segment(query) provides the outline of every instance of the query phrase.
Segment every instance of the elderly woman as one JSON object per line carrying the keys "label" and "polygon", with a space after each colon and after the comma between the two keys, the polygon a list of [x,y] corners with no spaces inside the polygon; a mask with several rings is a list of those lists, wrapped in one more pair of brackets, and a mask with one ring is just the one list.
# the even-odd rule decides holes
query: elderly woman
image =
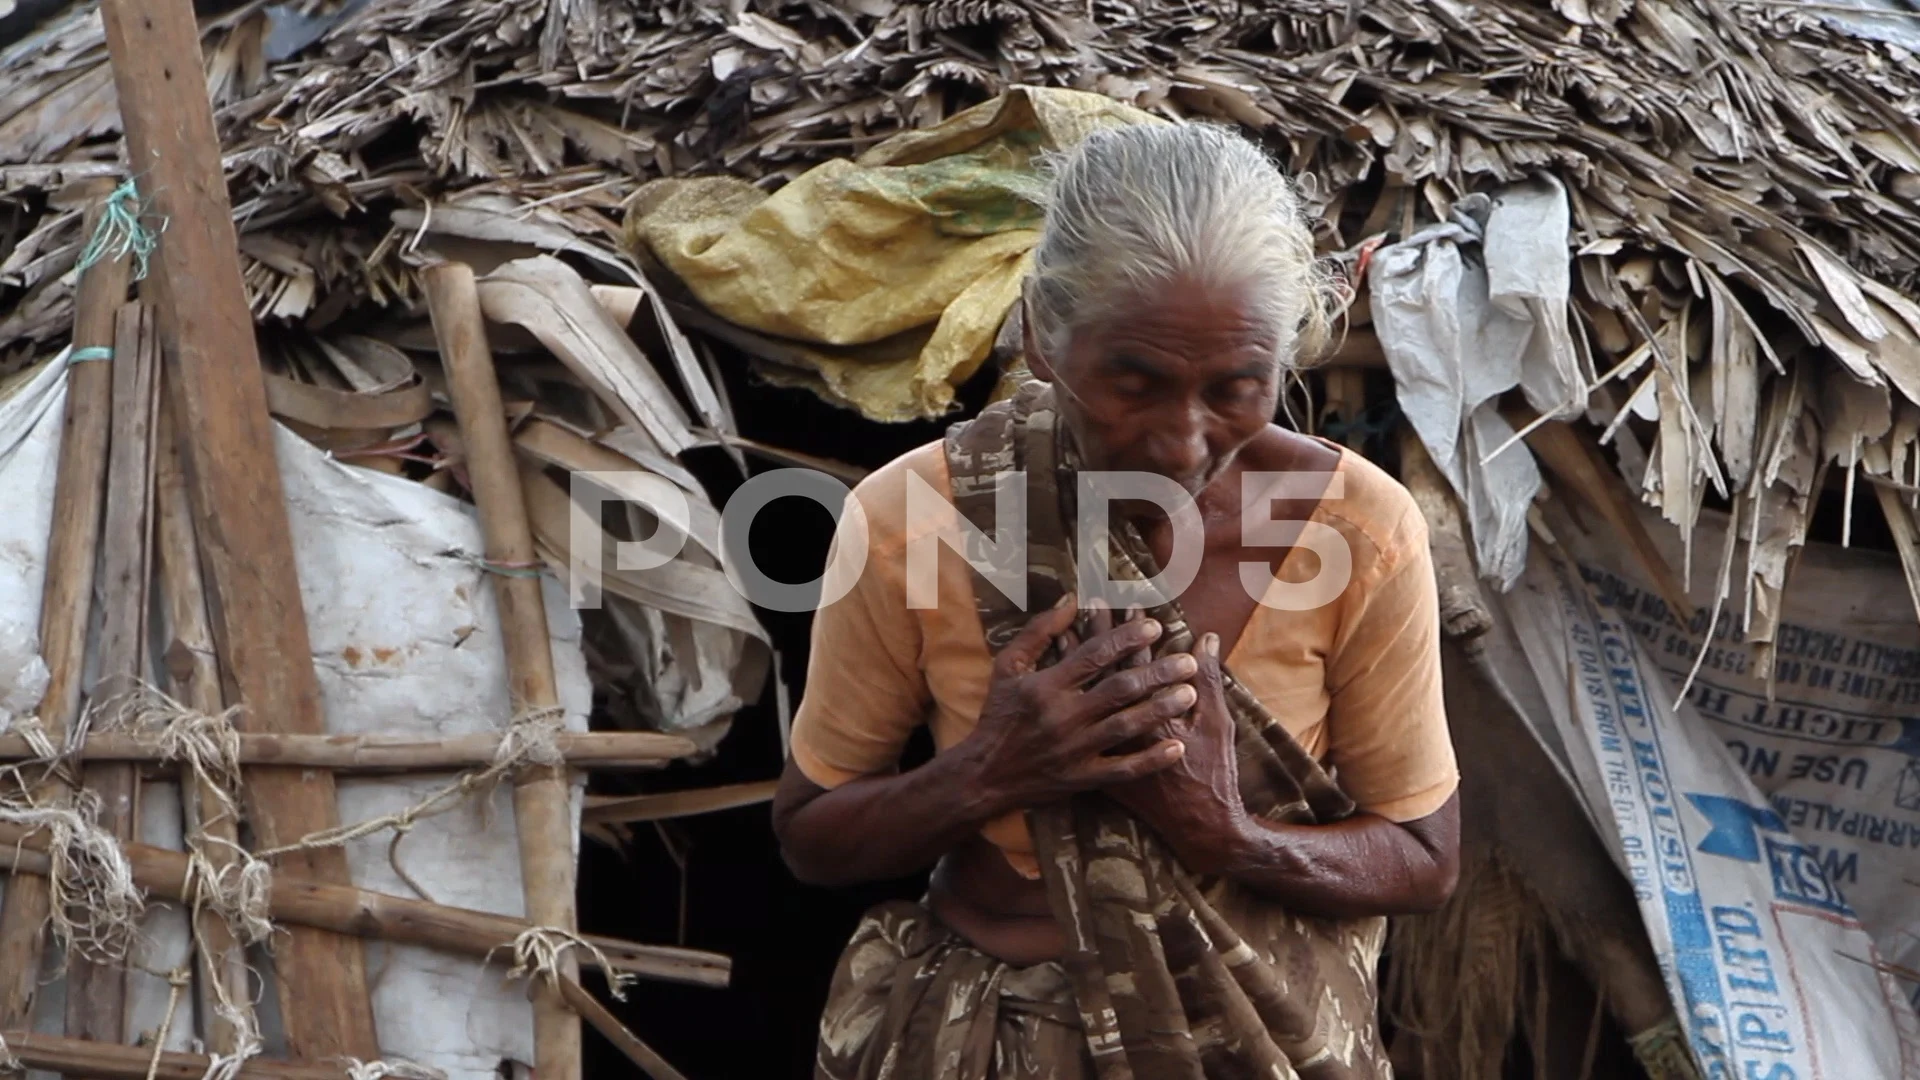
{"label": "elderly woman", "polygon": [[[1059,163],[1023,303],[1028,361],[1040,381],[873,474],[853,492],[841,531],[865,524],[868,555],[848,591],[817,613],[810,675],[773,816],[789,866],[809,883],[848,885],[936,867],[924,904],[888,904],[868,914],[841,960],[821,1028],[819,1078],[1387,1078],[1376,1020],[1375,971],[1386,915],[1434,910],[1457,875],[1457,774],[1442,709],[1436,596],[1423,519],[1405,490],[1378,468],[1340,447],[1273,425],[1283,374],[1303,339],[1324,329],[1325,293],[1293,186],[1254,145],[1220,127],[1154,124],[1097,132]],[[1090,537],[1116,581],[1155,579],[1185,542],[1199,557],[1190,586],[1131,611],[1080,602],[1075,474],[1155,473],[1192,495],[1196,513],[1116,500],[1105,539]],[[1018,471],[1027,491],[1027,593],[1021,606],[949,544],[968,523],[994,538],[998,471]],[[937,751],[926,765],[901,773],[899,751],[919,724],[929,724]],[[915,601],[908,580],[914,566],[935,572]],[[1245,523],[1293,522],[1289,537]]]}

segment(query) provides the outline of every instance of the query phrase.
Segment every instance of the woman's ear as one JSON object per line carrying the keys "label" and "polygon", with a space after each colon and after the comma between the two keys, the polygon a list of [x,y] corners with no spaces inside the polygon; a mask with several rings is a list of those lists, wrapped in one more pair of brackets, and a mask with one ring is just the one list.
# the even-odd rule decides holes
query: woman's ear
{"label": "woman's ear", "polygon": [[1020,301],[1022,352],[1028,368],[1037,379],[1047,382],[1054,382],[1054,372],[1048,358],[1043,355],[1039,345],[1030,303],[1024,289]]}

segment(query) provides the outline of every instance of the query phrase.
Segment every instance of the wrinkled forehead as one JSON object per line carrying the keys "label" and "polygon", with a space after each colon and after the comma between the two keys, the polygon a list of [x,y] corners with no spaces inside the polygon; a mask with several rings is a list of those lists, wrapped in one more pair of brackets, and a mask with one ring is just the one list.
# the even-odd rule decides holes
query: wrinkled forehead
{"label": "wrinkled forehead", "polygon": [[1246,368],[1249,364],[1279,366],[1281,335],[1253,285],[1219,285],[1188,279],[1162,285],[1127,289],[1105,306],[1108,316],[1074,328],[1061,361],[1067,370],[1089,372],[1143,361],[1170,374],[1170,368]]}

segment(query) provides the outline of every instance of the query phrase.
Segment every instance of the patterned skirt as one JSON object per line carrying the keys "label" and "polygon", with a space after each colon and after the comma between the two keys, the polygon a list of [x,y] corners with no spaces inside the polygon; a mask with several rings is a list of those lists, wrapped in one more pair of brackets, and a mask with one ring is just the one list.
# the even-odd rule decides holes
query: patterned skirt
{"label": "patterned skirt", "polygon": [[1024,1078],[1091,1080],[1094,1071],[1068,977],[1058,962],[1017,968],[980,952],[938,921],[925,906],[893,901],[867,912],[838,964],[822,1021],[815,1080],[1010,1080]]}

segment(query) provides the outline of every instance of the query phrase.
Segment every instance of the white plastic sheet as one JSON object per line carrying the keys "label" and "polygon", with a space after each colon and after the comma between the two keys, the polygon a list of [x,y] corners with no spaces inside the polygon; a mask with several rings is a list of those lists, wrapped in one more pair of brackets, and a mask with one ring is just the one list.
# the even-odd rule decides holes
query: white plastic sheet
{"label": "white plastic sheet", "polygon": [[[511,716],[504,651],[492,590],[477,563],[484,547],[471,507],[413,483],[341,465],[282,429],[276,447],[287,489],[296,560],[329,731],[439,736],[498,730]],[[443,1069],[452,1080],[496,1080],[505,1061],[521,1076],[532,1059],[532,1017],[523,986],[505,984],[505,958],[491,964],[411,946],[368,945],[368,969],[382,1054]],[[27,645],[35,648],[60,427],[64,366],[55,362],[0,404],[0,539],[0,623],[36,628]],[[510,786],[501,786],[488,805],[471,804],[417,824],[397,850],[400,865],[440,903],[517,916],[524,913]],[[546,596],[560,695],[569,729],[583,730],[592,695],[579,642],[579,623],[558,583],[548,580]],[[449,780],[447,775],[341,780],[337,796],[342,821],[358,821],[402,809]],[[347,852],[354,884],[377,891],[412,896],[412,889],[388,860],[388,836],[358,840]],[[185,923],[165,912],[146,926],[148,966],[166,968],[183,956]],[[129,1035],[157,1025],[168,995],[164,981],[138,977],[131,986]],[[178,822],[156,814],[145,822],[143,839],[178,844]],[[42,997],[40,1025],[57,1022],[62,994],[56,986]],[[17,648],[0,655],[0,668],[23,666]],[[149,787],[150,800],[168,798],[170,787]],[[261,1014],[269,1021],[274,1013],[270,989]],[[182,1045],[187,1031],[178,1021],[172,1043]]]}
{"label": "white plastic sheet", "polygon": [[1687,702],[1676,702],[1672,665],[1654,656],[1685,645],[1646,625],[1653,592],[1626,587],[1604,567],[1603,539],[1583,537],[1574,523],[1555,520],[1553,530],[1577,552],[1535,549],[1521,585],[1501,601],[1552,715],[1527,718],[1552,730],[1543,743],[1564,748],[1566,769],[1632,886],[1681,1021],[1705,1077],[1769,1080],[1920,1079],[1920,1025],[1901,985],[1880,967],[1880,953],[1836,877],[1826,838],[1775,808],[1724,740],[1728,733]]}
{"label": "white plastic sheet", "polygon": [[[489,578],[476,564],[485,549],[471,507],[411,482],[337,464],[303,440],[281,428],[278,445],[315,661],[330,732],[438,737],[502,729],[512,716],[504,649]],[[367,964],[383,1054],[443,1068],[452,1080],[492,1080],[503,1061],[532,1062],[532,1020],[524,986],[504,983],[505,955],[486,968],[478,961],[418,947],[369,943]],[[524,913],[510,784],[502,784],[486,806],[476,800],[415,826],[397,850],[399,865],[439,903],[516,916]],[[558,684],[569,730],[584,730],[592,693],[579,643],[580,623],[557,580],[543,581]],[[337,787],[341,821],[358,821],[402,810],[449,781],[450,776],[418,776],[342,780]],[[347,851],[354,884],[394,895],[415,895],[388,858],[389,836],[358,840]],[[583,789],[575,788],[575,815]]]}
{"label": "white plastic sheet", "polygon": [[1527,548],[1526,510],[1542,485],[1537,467],[1524,446],[1508,445],[1515,432],[1495,408],[1495,399],[1517,385],[1537,412],[1567,416],[1582,409],[1587,381],[1568,329],[1568,214],[1565,194],[1556,181],[1547,179],[1506,189],[1497,196],[1474,195],[1457,202],[1451,219],[1380,250],[1370,273],[1373,324],[1395,379],[1401,408],[1467,510],[1480,576],[1510,589],[1524,568]]}
{"label": "white plastic sheet", "polygon": [[0,515],[0,728],[35,708],[46,687],[46,669],[38,651],[39,599],[44,577],[44,554],[52,516],[57,444],[38,436],[46,428],[57,432],[64,403],[64,381],[54,364],[20,382],[0,402],[0,505],[6,508]]}

